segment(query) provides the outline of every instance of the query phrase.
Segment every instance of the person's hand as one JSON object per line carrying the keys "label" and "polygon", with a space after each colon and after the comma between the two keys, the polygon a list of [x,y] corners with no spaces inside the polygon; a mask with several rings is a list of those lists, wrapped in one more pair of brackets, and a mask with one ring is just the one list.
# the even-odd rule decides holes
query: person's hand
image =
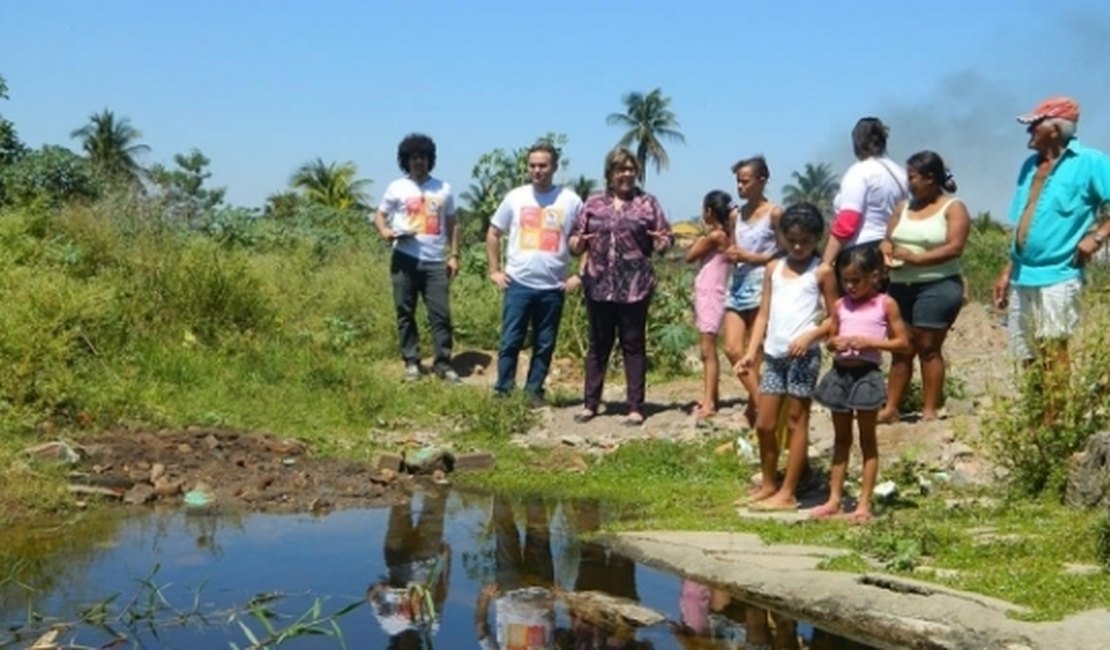
{"label": "person's hand", "polygon": [[508,276],[501,271],[490,272],[489,277],[492,282],[502,290],[506,290],[510,282]]}
{"label": "person's hand", "polygon": [[847,349],[859,351],[875,347],[869,338],[862,336],[852,336],[847,338],[846,343]]}
{"label": "person's hand", "polygon": [[452,255],[447,260],[446,265],[448,277],[449,279],[453,279],[458,275],[459,265],[458,255]]}
{"label": "person's hand", "polygon": [[993,287],[992,293],[993,303],[997,309],[1005,309],[1008,305],[1009,301],[1010,283],[1010,274],[1007,270],[996,281]]}
{"label": "person's hand", "polygon": [[597,236],[597,233],[584,233],[580,235],[572,236],[569,241],[570,249],[577,254],[582,253],[590,247]]}
{"label": "person's hand", "polygon": [[750,253],[739,247],[734,245],[729,247],[724,253],[727,260],[732,263],[746,263],[750,261]]}
{"label": "person's hand", "polygon": [[788,350],[788,356],[795,358],[799,358],[805,355],[809,348],[812,342],[812,336],[805,334],[803,334],[794,339],[790,344]]}
{"label": "person's hand", "polygon": [[848,349],[848,340],[846,337],[836,336],[828,339],[826,345],[827,349],[833,352],[842,352]]}
{"label": "person's hand", "polygon": [[735,364],[733,368],[734,373],[738,376],[745,376],[750,373],[754,365],[754,356],[750,354],[747,354]]}
{"label": "person's hand", "polygon": [[652,239],[655,252],[663,252],[670,246],[670,236],[668,232],[664,231],[654,231],[650,230],[646,232]]}
{"label": "person's hand", "polygon": [[581,277],[577,274],[569,277],[564,284],[563,287],[564,292],[569,293],[574,293],[581,287],[582,283]]}
{"label": "person's hand", "polygon": [[895,261],[900,261],[913,264],[918,254],[907,248],[900,246],[893,246],[890,258]]}
{"label": "person's hand", "polygon": [[381,230],[380,229],[379,234],[384,241],[388,242],[392,242],[398,238],[398,234],[391,228],[385,228]]}
{"label": "person's hand", "polygon": [[1082,266],[1086,264],[1100,248],[1100,243],[1096,241],[1093,233],[1089,233],[1083,237],[1080,241],[1075,254],[1077,266]]}
{"label": "person's hand", "polygon": [[501,592],[498,583],[489,583],[484,585],[481,591],[481,596],[488,598],[493,598],[495,599],[500,596]]}

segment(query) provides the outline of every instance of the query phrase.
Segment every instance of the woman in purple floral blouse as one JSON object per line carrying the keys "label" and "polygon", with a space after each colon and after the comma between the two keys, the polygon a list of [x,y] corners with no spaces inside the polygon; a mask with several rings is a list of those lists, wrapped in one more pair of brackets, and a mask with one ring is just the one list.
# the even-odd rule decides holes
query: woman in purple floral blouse
{"label": "woman in purple floral blouse", "polygon": [[627,384],[628,413],[624,424],[635,426],[642,423],[647,368],[646,345],[646,322],[648,307],[656,282],[651,260],[652,252],[663,253],[672,243],[671,230],[658,200],[635,185],[641,168],[634,155],[626,148],[617,148],[608,155],[605,162],[606,191],[589,197],[578,215],[569,239],[570,252],[584,256],[581,273],[589,324],[589,349],[586,357],[584,407],[575,417],[576,421],[585,422],[596,416],[600,405],[606,370],[615,340],[619,338]]}

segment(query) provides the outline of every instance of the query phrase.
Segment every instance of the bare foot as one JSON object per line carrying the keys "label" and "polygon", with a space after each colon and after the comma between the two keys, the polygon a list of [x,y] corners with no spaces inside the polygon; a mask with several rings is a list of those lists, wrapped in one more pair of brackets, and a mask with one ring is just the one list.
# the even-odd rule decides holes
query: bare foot
{"label": "bare foot", "polygon": [[765,499],[751,504],[749,509],[763,511],[794,510],[798,508],[798,501],[793,497],[788,497],[777,493]]}
{"label": "bare foot", "polygon": [[777,489],[773,487],[764,488],[760,486],[751,488],[748,492],[746,496],[742,497],[734,502],[734,505],[741,506],[765,500],[772,496],[776,493]]}
{"label": "bare foot", "polygon": [[941,419],[941,417],[937,411],[923,411],[922,416],[922,421],[927,422],[932,422],[937,421]]}
{"label": "bare foot", "polygon": [[853,512],[847,515],[847,518],[850,523],[860,525],[870,523],[873,518],[870,508],[858,507]]}
{"label": "bare foot", "polygon": [[694,413],[695,419],[702,420],[710,418],[716,415],[716,410],[708,409],[703,406],[699,406]]}
{"label": "bare foot", "polygon": [[877,415],[876,420],[878,424],[883,424],[887,425],[897,423],[900,419],[900,415],[897,411],[882,409]]}

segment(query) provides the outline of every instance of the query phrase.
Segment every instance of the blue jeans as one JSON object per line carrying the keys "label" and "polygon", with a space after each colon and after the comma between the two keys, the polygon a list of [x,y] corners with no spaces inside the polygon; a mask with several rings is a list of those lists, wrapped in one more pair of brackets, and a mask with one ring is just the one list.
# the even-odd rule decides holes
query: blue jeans
{"label": "blue jeans", "polygon": [[509,393],[514,387],[519,353],[524,344],[529,325],[531,325],[533,340],[533,351],[524,390],[531,394],[541,396],[555,347],[564,303],[564,292],[560,289],[533,289],[516,282],[510,282],[504,294],[503,301],[500,348],[498,358],[498,376],[494,389],[499,393]]}

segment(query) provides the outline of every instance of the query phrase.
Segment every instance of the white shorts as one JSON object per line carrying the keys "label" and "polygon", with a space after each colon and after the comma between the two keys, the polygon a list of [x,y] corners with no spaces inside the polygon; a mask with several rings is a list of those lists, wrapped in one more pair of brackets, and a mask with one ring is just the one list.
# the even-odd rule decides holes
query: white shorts
{"label": "white shorts", "polygon": [[1013,287],[1010,294],[1008,314],[1008,328],[1010,348],[1013,355],[1020,360],[1033,359],[1039,342],[1047,340],[1064,340],[1070,337],[1078,325],[1080,310],[1081,280],[1075,279],[1043,287]]}

